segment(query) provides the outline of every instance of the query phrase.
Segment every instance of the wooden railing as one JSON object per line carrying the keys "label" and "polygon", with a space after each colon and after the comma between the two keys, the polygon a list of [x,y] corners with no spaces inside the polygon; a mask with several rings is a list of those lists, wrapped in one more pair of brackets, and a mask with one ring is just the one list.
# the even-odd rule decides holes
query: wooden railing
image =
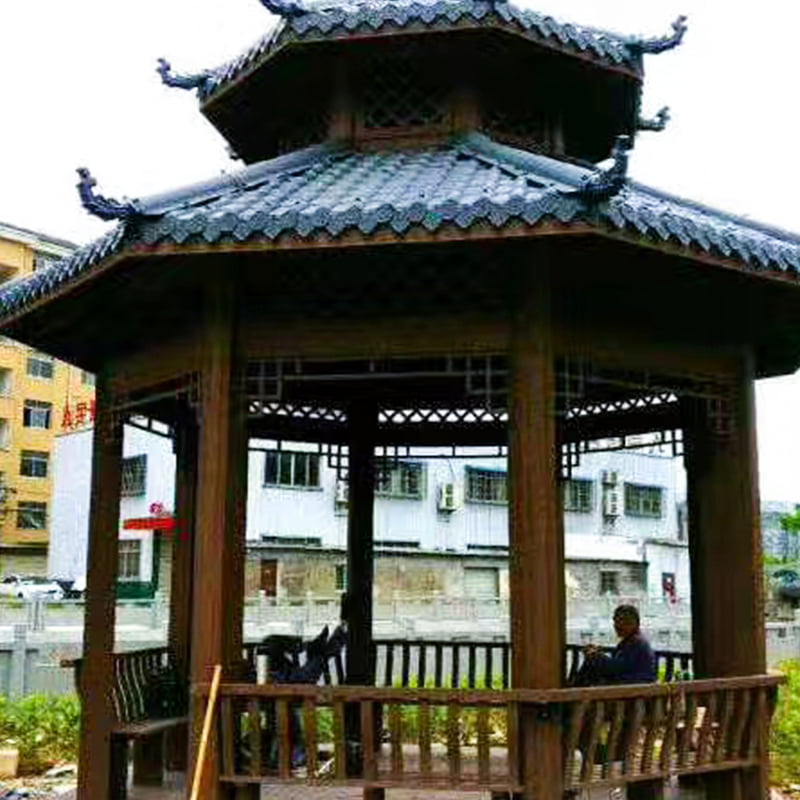
{"label": "wooden railing", "polygon": [[[220,688],[220,772],[223,783],[237,785],[272,783],[334,783],[365,787],[452,788],[462,790],[521,791],[522,778],[537,766],[526,765],[516,729],[521,712],[530,711],[535,720],[556,720],[561,727],[565,789],[572,790],[622,785],[641,780],[664,780],[672,776],[750,767],[766,760],[766,738],[780,676],[750,677],[644,685],[552,690],[468,690],[254,685],[228,684]],[[207,685],[194,689],[199,698],[208,697]]]}
{"label": "wooden railing", "polygon": [[[511,646],[508,642],[486,641],[467,642],[426,640],[380,639],[374,642],[377,686],[389,688],[480,688],[507,689],[510,685]],[[655,653],[659,678],[666,682],[691,676],[692,668],[692,653],[657,649]],[[321,682],[327,685],[340,685],[344,683],[346,655],[338,654],[327,663]],[[583,662],[583,649],[581,645],[567,644],[566,649],[566,675],[568,683],[572,683]],[[250,643],[245,646],[245,659],[255,668],[260,646],[256,643]],[[614,647],[602,647],[603,652],[611,653]]]}

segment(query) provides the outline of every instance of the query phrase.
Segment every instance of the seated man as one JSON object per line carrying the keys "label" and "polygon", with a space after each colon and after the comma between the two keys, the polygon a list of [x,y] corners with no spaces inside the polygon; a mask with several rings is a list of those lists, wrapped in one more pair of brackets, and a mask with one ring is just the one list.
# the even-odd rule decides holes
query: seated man
{"label": "seated man", "polygon": [[585,648],[585,661],[577,676],[577,684],[585,686],[603,684],[630,684],[655,682],[657,678],[656,661],[652,648],[640,629],[640,619],[637,609],[631,605],[621,605],[614,611],[613,622],[616,634],[620,640],[612,655],[603,654],[595,645],[590,645]]}

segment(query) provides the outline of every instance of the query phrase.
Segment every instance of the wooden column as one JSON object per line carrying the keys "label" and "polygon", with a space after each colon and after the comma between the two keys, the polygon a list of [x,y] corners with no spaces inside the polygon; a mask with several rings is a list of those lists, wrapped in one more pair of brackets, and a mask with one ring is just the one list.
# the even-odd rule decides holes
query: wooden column
{"label": "wooden column", "polygon": [[[112,396],[102,373],[97,379],[95,424],[93,436],[93,449],[83,655],[81,677],[82,717],[79,762],[78,800],[98,800],[115,796],[112,782],[115,778],[112,767],[111,728],[115,719],[112,703],[113,669],[113,654],[115,642],[115,608],[117,593],[118,550],[122,444],[123,433],[121,421],[112,408]],[[120,770],[123,765],[116,763],[115,767]]]}
{"label": "wooden column", "polygon": [[[548,264],[534,261],[518,270],[516,284],[518,303],[512,332],[509,433],[510,599],[511,603],[512,675],[516,688],[554,688],[563,685],[564,676],[565,626],[564,544],[561,506],[557,488],[558,455],[556,441],[554,352],[552,342],[551,300]],[[560,726],[558,719],[543,719],[530,708],[521,713],[520,726],[522,772],[526,798],[562,797],[563,784]]]}
{"label": "wooden column", "polygon": [[[192,576],[197,478],[198,432],[196,420],[193,412],[185,408],[176,420],[174,445],[176,461],[176,476],[174,506],[175,527],[173,532],[170,592],[170,611],[168,635],[168,642],[178,675],[188,682],[190,671],[191,615],[192,607]],[[174,731],[168,738],[168,760],[170,770],[182,771],[186,769],[187,736],[185,731]]]}
{"label": "wooden column", "polygon": [[[208,292],[203,342],[205,360],[201,383],[198,477],[193,568],[191,642],[191,683],[210,683],[214,664],[222,664],[224,680],[238,679],[242,658],[243,573],[245,540],[244,521],[247,456],[246,421],[241,383],[237,378],[236,304],[233,284],[215,282]],[[223,796],[218,779],[218,745],[215,725],[209,744],[200,796],[212,800]],[[192,706],[189,769],[193,771],[204,709],[202,703]]]}
{"label": "wooden column", "polygon": [[[733,376],[729,408],[715,408],[703,400],[686,400],[684,433],[688,486],[689,540],[691,564],[694,665],[696,679],[762,674],[766,671],[764,604],[754,400],[754,376],[752,360],[749,355],[742,358],[740,371]],[[767,767],[743,774],[720,774],[707,782],[708,800],[735,798],[740,787],[742,800],[763,800],[767,784]]]}

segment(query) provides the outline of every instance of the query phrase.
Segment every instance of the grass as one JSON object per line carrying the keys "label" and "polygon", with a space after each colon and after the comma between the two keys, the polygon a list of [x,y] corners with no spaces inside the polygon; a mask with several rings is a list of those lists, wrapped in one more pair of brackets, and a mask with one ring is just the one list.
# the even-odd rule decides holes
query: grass
{"label": "grass", "polygon": [[778,704],[772,725],[770,747],[772,762],[772,778],[774,783],[779,784],[796,783],[800,782],[800,661],[794,660],[781,663],[778,668],[788,677],[788,684],[781,689]]}

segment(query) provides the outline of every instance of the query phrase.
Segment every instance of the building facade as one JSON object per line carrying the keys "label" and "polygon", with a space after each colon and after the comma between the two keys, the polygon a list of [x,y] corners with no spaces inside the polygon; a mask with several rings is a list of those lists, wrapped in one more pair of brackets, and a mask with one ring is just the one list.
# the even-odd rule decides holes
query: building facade
{"label": "building facade", "polygon": [[[434,457],[393,459],[382,462],[376,479],[375,522],[375,588],[377,601],[438,596],[508,598],[508,518],[506,458],[476,455],[454,457],[441,454]],[[679,518],[675,475],[681,464],[670,456],[654,452],[635,451],[585,454],[564,487],[565,539],[569,595],[575,600],[607,595],[685,600],[689,597],[688,543]],[[346,558],[348,488],[326,456],[314,446],[251,439],[248,469],[246,594],[291,598],[336,595],[347,587]],[[170,440],[128,425],[125,432],[120,530],[120,596],[137,597],[167,588],[170,554],[185,541],[180,521],[172,518],[175,467]],[[58,436],[55,468],[54,529],[49,572],[58,578],[77,579],[84,575],[88,512],[91,433],[87,429]]]}
{"label": "building facade", "polygon": [[[94,379],[92,375],[4,337],[0,341],[0,574],[45,574],[47,567],[47,549],[51,531],[53,478],[52,465],[55,434],[60,430],[77,428],[91,423],[94,411]],[[0,222],[0,280],[5,281],[31,274],[70,254],[76,248],[72,243]]]}

